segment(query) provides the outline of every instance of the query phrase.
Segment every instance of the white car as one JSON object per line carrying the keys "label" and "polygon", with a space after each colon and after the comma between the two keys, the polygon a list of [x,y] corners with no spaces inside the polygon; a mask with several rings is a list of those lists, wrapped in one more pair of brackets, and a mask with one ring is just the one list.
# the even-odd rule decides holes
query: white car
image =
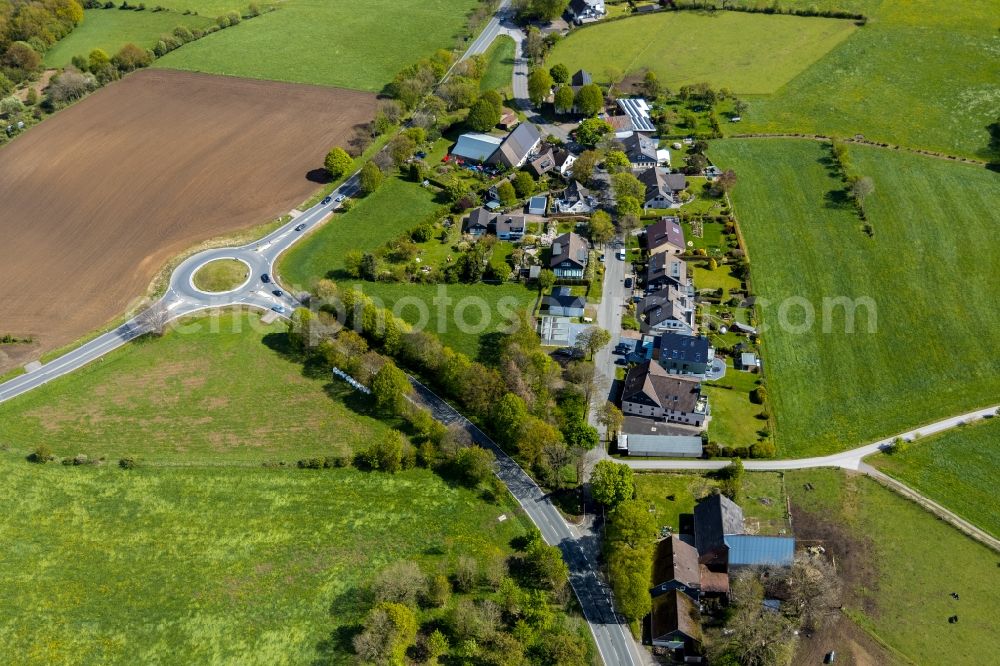
{"label": "white car", "polygon": [[342,194],[340,194],[333,200],[337,203],[343,202],[345,200],[346,196]]}

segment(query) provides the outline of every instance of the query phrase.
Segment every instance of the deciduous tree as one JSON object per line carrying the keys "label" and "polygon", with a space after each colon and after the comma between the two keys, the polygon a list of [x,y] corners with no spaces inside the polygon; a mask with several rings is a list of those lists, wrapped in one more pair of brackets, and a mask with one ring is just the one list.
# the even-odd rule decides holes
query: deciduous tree
{"label": "deciduous tree", "polygon": [[337,179],[343,176],[351,168],[353,161],[349,154],[343,148],[337,147],[333,147],[327,155],[324,161],[324,166],[331,178]]}
{"label": "deciduous tree", "polygon": [[576,131],[576,139],[582,145],[590,147],[596,146],[606,135],[610,134],[613,130],[612,126],[606,121],[598,118],[589,118],[581,122]]}
{"label": "deciduous tree", "polygon": [[631,498],[634,493],[634,474],[631,468],[626,465],[607,460],[601,460],[596,464],[591,477],[591,491],[594,498],[598,501],[612,509],[624,501]]}
{"label": "deciduous tree", "polygon": [[585,116],[594,116],[600,112],[604,106],[604,96],[599,86],[592,83],[583,86],[576,92],[574,100],[577,112]]}
{"label": "deciduous tree", "polygon": [[466,120],[466,122],[470,128],[480,132],[484,132],[488,131],[497,125],[501,119],[500,109],[496,106],[488,99],[481,97],[472,106]]}
{"label": "deciduous tree", "polygon": [[534,106],[540,105],[549,94],[554,83],[550,74],[545,70],[541,68],[536,68],[529,74],[528,83],[529,99]]}
{"label": "deciduous tree", "polygon": [[372,162],[368,162],[361,168],[360,181],[360,189],[365,195],[370,194],[377,190],[384,180],[384,175],[377,165]]}

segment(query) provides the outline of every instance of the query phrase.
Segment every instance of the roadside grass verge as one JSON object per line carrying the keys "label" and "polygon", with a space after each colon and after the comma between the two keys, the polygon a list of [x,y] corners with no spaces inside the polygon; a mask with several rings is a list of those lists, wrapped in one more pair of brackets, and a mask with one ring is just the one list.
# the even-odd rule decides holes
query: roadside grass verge
{"label": "roadside grass verge", "polygon": [[[188,663],[234,662],[251,663],[349,663],[353,658],[351,639],[371,602],[368,588],[377,573],[393,560],[412,559],[427,573],[450,570],[461,555],[481,562],[511,554],[510,541],[527,533],[527,526],[506,493],[499,504],[485,502],[475,491],[449,485],[428,470],[411,470],[392,475],[345,470],[238,469],[214,467],[121,470],[117,467],[33,465],[4,453],[0,460],[6,491],[0,500],[0,528],[11,547],[4,549],[0,599],[6,620],[0,635],[0,651],[26,663],[90,664],[177,661]],[[446,612],[465,594],[453,596]]]}
{"label": "roadside grass verge", "polygon": [[231,291],[244,283],[249,275],[249,267],[241,261],[229,259],[221,259],[210,262],[199,269],[192,277],[195,287],[205,292],[214,293]]}
{"label": "roadside grass verge", "polygon": [[1000,503],[997,499],[996,485],[1000,475],[1000,419],[994,418],[987,421],[958,428],[935,436],[919,439],[907,445],[906,450],[891,455],[877,454],[866,461],[996,536],[1000,535]]}
{"label": "roadside grass verge", "polygon": [[510,89],[512,80],[515,51],[515,43],[513,39],[502,34],[496,38],[485,54],[487,61],[486,71],[480,81],[480,91]]}
{"label": "roadside grass verge", "polygon": [[[986,169],[886,150],[851,145],[849,153],[857,171],[872,178],[876,188],[866,205],[875,237],[864,235],[852,204],[844,201],[843,183],[829,172],[829,147],[817,141],[776,140],[728,140],[714,143],[709,152],[718,164],[737,171],[739,179],[732,196],[751,259],[753,288],[759,299],[764,365],[779,454],[794,457],[832,453],[989,403],[1000,391],[1000,363],[994,351],[1000,344],[993,308],[1000,254],[991,223],[1000,204],[1000,177]],[[824,315],[823,299],[842,299],[857,303],[852,327],[845,307],[830,305]],[[815,314],[812,323],[806,321],[806,308]]]}
{"label": "roadside grass verge", "polygon": [[136,341],[75,372],[0,405],[4,444],[24,456],[43,442],[61,457],[85,453],[93,460],[104,456],[113,463],[123,456],[136,456],[140,461],[190,464],[199,462],[254,463],[285,460],[293,465],[298,458],[350,453],[387,434],[389,426],[371,413],[368,400],[328,377],[304,377],[301,364],[283,355],[286,338],[284,324],[261,325],[258,314],[233,310],[185,319],[161,338]]}
{"label": "roadside grass verge", "polygon": [[708,82],[716,88],[727,88],[738,94],[772,94],[858,30],[852,22],[843,20],[726,12],[684,12],[656,13],[592,25],[574,31],[552,49],[546,64],[564,63],[572,73],[581,68],[590,71],[597,81],[607,82],[607,69],[613,67],[627,73],[647,68],[656,72],[661,84],[673,90],[685,84]]}
{"label": "roadside grass verge", "polygon": [[161,35],[170,34],[178,26],[203,29],[214,23],[214,19],[171,11],[154,12],[149,10],[141,11],[121,10],[117,8],[111,9],[99,9],[85,10],[83,22],[66,37],[58,42],[44,55],[45,67],[58,68],[67,66],[73,57],[79,55],[87,57],[91,50],[99,47],[112,56],[124,45],[131,42],[143,48],[153,48]]}
{"label": "roadside grass verge", "polygon": [[476,0],[429,0],[419,3],[400,3],[394,0],[288,0],[273,11],[229,29],[218,32],[170,53],[156,62],[156,66],[232,76],[343,87],[377,92],[404,67],[440,48],[450,49],[464,31],[468,14],[476,6]]}
{"label": "roadside grass verge", "polygon": [[[1000,598],[994,593],[1000,586],[1000,569],[996,565],[996,554],[914,504],[889,491],[870,479],[836,469],[788,471],[785,478],[791,502],[796,538],[809,545],[821,545],[836,558],[838,572],[847,579],[844,613],[914,663],[926,663],[927,655],[939,650],[946,635],[949,664],[981,664],[985,655],[1000,651],[1000,635],[995,630],[995,619],[1000,611]],[[958,624],[948,624],[949,615],[959,614]],[[951,599],[951,592],[960,594],[960,600]],[[804,489],[809,482],[814,490]]]}

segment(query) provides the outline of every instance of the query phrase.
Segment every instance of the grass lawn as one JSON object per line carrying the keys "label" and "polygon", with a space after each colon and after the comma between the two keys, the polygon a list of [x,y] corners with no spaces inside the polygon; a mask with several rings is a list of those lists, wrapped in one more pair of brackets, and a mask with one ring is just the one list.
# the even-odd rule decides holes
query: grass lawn
{"label": "grass lawn", "polygon": [[343,268],[343,258],[346,252],[353,249],[364,251],[371,250],[415,226],[437,207],[433,193],[415,183],[396,177],[390,177],[374,193],[357,201],[348,213],[337,214],[322,227],[297,244],[280,258],[278,268],[283,281],[298,288],[308,288],[318,280]]}
{"label": "grass lawn", "polygon": [[554,47],[547,60],[547,66],[562,62],[572,71],[587,69],[599,81],[606,82],[606,68],[613,66],[627,73],[646,68],[656,71],[662,85],[675,90],[681,85],[707,81],[717,88],[728,88],[739,94],[762,94],[775,92],[856,31],[852,21],[726,12],[678,12],[634,17],[618,21],[595,24],[576,30]]}
{"label": "grass lawn", "polygon": [[[708,495],[719,484],[712,478],[695,474],[663,474],[644,473],[635,475],[637,499],[649,504],[658,525],[669,526],[675,531],[679,529],[679,516],[683,513],[693,513],[696,500]],[[747,473],[745,477],[743,497],[740,502],[748,527],[757,529],[760,534],[778,534],[787,527],[783,480],[780,473]]]}
{"label": "grass lawn", "polygon": [[752,100],[741,124],[725,129],[735,132],[813,132],[851,137],[858,132],[873,140],[937,150],[953,154],[983,157],[988,140],[986,126],[995,120],[1000,94],[1000,58],[996,57],[998,39],[995,22],[985,20],[990,11],[982,0],[960,0],[949,4],[947,12],[936,11],[938,5],[930,0],[916,0],[909,2],[854,3],[873,20],[772,96]]}
{"label": "grass lawn", "polygon": [[484,75],[480,81],[480,87],[481,91],[492,90],[502,90],[511,87],[515,52],[515,41],[508,36],[498,36],[484,55],[487,57],[487,67]]}
{"label": "grass lawn", "polygon": [[732,275],[730,265],[720,265],[714,270],[707,269],[707,260],[703,262],[689,262],[689,269],[693,277],[695,290],[705,289],[714,290],[721,288],[727,290],[724,299],[728,297],[728,293],[733,290],[739,290],[741,286],[741,281]]}
{"label": "grass lawn", "polygon": [[[848,150],[857,171],[872,176],[876,190],[866,203],[875,238],[865,236],[853,208],[838,203],[841,180],[831,177],[823,163],[830,149],[819,142],[786,140],[729,140],[715,143],[709,151],[717,163],[740,174],[733,195],[735,210],[746,238],[761,321],[764,365],[780,455],[799,456],[831,453],[992,402],[1000,392],[1000,362],[995,353],[1000,337],[994,317],[1000,246],[995,240],[993,221],[1000,202],[1000,176],[985,169],[893,151],[853,146]],[[823,311],[823,298],[869,299],[873,307],[858,306],[853,331],[849,333],[843,306]],[[815,320],[805,327],[804,303],[814,310]]]}
{"label": "grass lawn", "polygon": [[220,259],[206,264],[195,273],[192,279],[197,288],[207,292],[224,292],[233,290],[243,284],[248,277],[249,269],[247,265],[241,261],[229,259]]}
{"label": "grass lawn", "polygon": [[[788,471],[785,478],[792,505],[793,518],[797,539],[820,539],[828,552],[835,555],[838,568],[848,579],[845,612],[915,664],[927,663],[927,655],[938,654],[946,640],[948,664],[982,664],[985,656],[1000,651],[1000,634],[995,631],[995,620],[1000,612],[1000,573],[994,552],[970,539],[915,504],[900,497],[867,478],[835,470]],[[947,618],[957,613],[961,620],[955,625],[948,624]],[[806,482],[813,484],[813,492],[803,489]],[[950,592],[959,592],[960,600],[951,599]]]}
{"label": "grass lawn", "polygon": [[358,285],[361,290],[411,324],[418,327],[424,321],[423,329],[438,335],[446,345],[475,359],[488,356],[495,350],[497,341],[491,333],[504,329],[519,310],[530,308],[537,297],[537,291],[514,282],[501,285],[477,284],[449,284],[431,285],[400,283],[372,283],[351,281],[341,283],[342,289]]}
{"label": "grass lawn", "polygon": [[278,350],[284,343],[284,324],[261,325],[257,314],[224,313],[219,316],[202,316],[188,321],[159,339],[129,344],[94,363],[0,406],[3,443],[24,456],[44,441],[58,455],[87,454],[93,459],[103,456],[114,462],[126,454],[148,461],[225,462],[297,461],[300,457],[350,453],[389,431],[387,424],[368,415],[368,402],[339,382],[303,377],[301,364],[285,358]]}
{"label": "grass lawn", "polygon": [[1000,535],[1000,507],[996,495],[996,484],[1000,476],[1000,419],[995,419],[956,429],[936,436],[918,440],[910,444],[905,452],[890,455],[876,454],[868,462],[959,514],[963,517],[995,535]]}
{"label": "grass lawn", "polygon": [[[757,415],[761,410],[761,406],[751,403],[749,394],[755,388],[758,375],[733,369],[732,359],[727,359],[727,371],[725,377],[716,383],[707,382],[702,386],[708,396],[711,409],[711,418],[708,431],[712,441],[731,447],[751,446],[758,441],[758,431],[767,427],[767,421],[758,419]],[[721,386],[732,386],[731,390]]]}
{"label": "grass lawn", "polygon": [[[0,467],[6,490],[0,500],[0,528],[8,545],[0,558],[4,570],[0,590],[5,620],[0,630],[0,652],[23,664],[165,663],[352,663],[351,635],[368,606],[367,587],[379,569],[398,559],[414,559],[427,572],[452,568],[459,554],[481,559],[510,553],[510,540],[528,532],[510,499],[500,505],[484,502],[475,491],[450,486],[429,471],[413,470],[392,475],[345,470],[292,470],[197,467],[121,470],[115,465],[91,467],[36,466],[2,453]],[[503,512],[514,519],[497,522]]]}
{"label": "grass lawn", "polygon": [[112,56],[125,44],[131,42],[143,48],[152,48],[162,34],[170,34],[175,27],[203,28],[214,23],[214,19],[199,16],[185,15],[174,11],[153,12],[149,10],[141,11],[124,11],[116,8],[108,10],[103,9],[85,10],[84,21],[69,35],[55,44],[45,55],[44,62],[46,67],[65,67],[75,55],[87,56],[92,49],[101,48]]}
{"label": "grass lawn", "polygon": [[404,67],[440,48],[450,49],[465,29],[467,15],[477,4],[476,0],[428,0],[418,3],[401,3],[395,0],[288,0],[275,11],[185,46],[157,61],[157,66],[253,78],[337,86],[378,92]]}

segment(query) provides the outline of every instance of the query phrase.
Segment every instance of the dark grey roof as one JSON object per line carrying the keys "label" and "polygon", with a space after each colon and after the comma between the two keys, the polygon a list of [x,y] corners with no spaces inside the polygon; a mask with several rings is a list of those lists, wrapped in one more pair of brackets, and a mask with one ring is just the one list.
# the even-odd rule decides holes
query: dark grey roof
{"label": "dark grey roof", "polygon": [[[580,87],[591,84],[593,82],[590,73],[581,69],[572,75],[571,80],[571,86],[576,87]],[[587,4],[581,0],[574,0],[574,2],[581,2],[585,5]]]}
{"label": "dark grey roof", "polygon": [[576,308],[583,309],[586,305],[586,297],[572,295],[570,287],[558,287],[553,290],[552,294],[543,298],[542,303],[549,307]]}
{"label": "dark grey roof", "polygon": [[529,122],[523,122],[514,129],[504,140],[497,151],[489,160],[494,161],[500,161],[511,167],[515,166],[524,160],[541,139],[541,134],[535,125]]}
{"label": "dark grey roof", "polygon": [[651,252],[655,249],[666,244],[670,244],[683,249],[685,246],[685,240],[682,226],[679,219],[675,217],[662,217],[661,219],[646,228],[647,248]]}
{"label": "dark grey roof", "polygon": [[730,499],[720,493],[715,493],[699,501],[694,510],[694,520],[695,542],[698,552],[702,556],[722,548],[726,545],[724,536],[744,533],[742,509]]}
{"label": "dark grey roof", "polygon": [[523,215],[515,214],[498,215],[495,220],[495,227],[496,233],[524,233],[525,227],[525,219]]}
{"label": "dark grey roof", "polygon": [[683,322],[693,327],[693,310],[685,303],[686,299],[675,285],[669,285],[668,287],[651,293],[642,299],[637,306],[637,310],[646,324],[650,327],[655,327],[665,321],[674,320]]}
{"label": "dark grey roof", "polygon": [[657,154],[658,142],[636,132],[634,132],[622,140],[626,152],[631,162],[635,163],[645,161],[655,164],[657,161]]}
{"label": "dark grey roof", "polygon": [[703,639],[699,610],[697,606],[689,596],[677,590],[671,590],[666,594],[653,598],[650,622],[651,639],[655,640],[667,636],[681,634],[700,643]]}
{"label": "dark grey roof", "polygon": [[680,287],[686,287],[687,280],[686,262],[668,253],[659,253],[650,257],[647,269],[647,287],[662,282],[673,283]]}
{"label": "dark grey roof", "polygon": [[673,191],[678,192],[687,188],[687,184],[686,175],[679,173],[671,173],[665,175],[665,182],[667,187]]}
{"label": "dark grey roof", "polygon": [[700,382],[680,375],[671,375],[656,362],[646,361],[632,367],[626,376],[622,397],[622,401],[639,402],[656,405],[663,409],[690,413],[695,411],[700,395]]}
{"label": "dark grey roof", "polygon": [[570,184],[564,191],[562,195],[562,200],[569,202],[574,202],[587,199],[592,196],[590,191],[586,188],[578,181],[574,180]]}
{"label": "dark grey roof", "polygon": [[466,226],[467,229],[478,228],[486,229],[493,218],[493,216],[490,212],[483,208],[476,208],[469,214]]}
{"label": "dark grey roof", "polygon": [[661,337],[661,344],[660,359],[661,363],[672,361],[683,363],[707,363],[710,344],[707,337],[685,335],[674,332],[666,332]]}
{"label": "dark grey roof", "polygon": [[582,268],[586,266],[588,258],[588,249],[587,242],[580,236],[571,231],[556,238],[553,242],[550,263],[550,267],[557,267],[564,261],[568,260],[577,264]]}
{"label": "dark grey roof", "polygon": [[654,586],[667,582],[676,581],[690,587],[696,588],[700,587],[700,576],[697,550],[692,546],[680,540],[676,534],[658,543],[654,562],[653,581]]}
{"label": "dark grey roof", "polygon": [[641,173],[638,178],[646,187],[646,193],[645,197],[647,201],[658,196],[665,196],[672,199],[674,195],[667,184],[666,179],[667,174],[660,167],[654,167]]}

